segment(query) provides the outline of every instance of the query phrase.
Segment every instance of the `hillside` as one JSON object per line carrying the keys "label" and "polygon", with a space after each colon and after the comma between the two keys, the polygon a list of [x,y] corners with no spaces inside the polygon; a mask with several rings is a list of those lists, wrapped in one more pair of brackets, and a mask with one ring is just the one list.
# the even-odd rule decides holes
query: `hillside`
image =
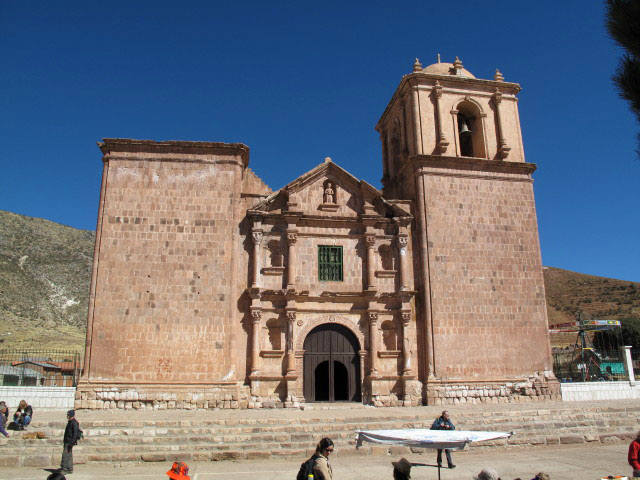
{"label": "hillside", "polygon": [[[545,267],[544,275],[549,323],[554,324],[574,321],[578,312],[582,313],[586,318],[620,320],[624,323],[639,323],[629,319],[640,319],[640,283],[613,279],[583,274],[551,267]],[[552,345],[564,345],[575,342],[575,334],[556,334],[551,337]],[[637,349],[640,345],[634,345]]]}
{"label": "hillside", "polygon": [[[3,321],[3,329],[0,333],[0,348],[25,347],[70,348],[82,352],[86,325],[88,298],[95,234],[90,231],[79,230],[41,219],[0,211],[0,317]],[[578,310],[591,317],[606,319],[640,319],[640,283],[593,276],[545,266],[544,273],[549,319],[550,324],[573,321]],[[575,342],[575,334],[553,335],[552,340],[556,345]]]}
{"label": "hillside", "polygon": [[2,330],[0,334],[0,348],[26,347],[41,348],[70,348],[81,351],[83,347],[88,305],[88,298],[95,236],[94,232],[80,230],[41,219],[23,216],[0,210],[0,317],[2,321]]}

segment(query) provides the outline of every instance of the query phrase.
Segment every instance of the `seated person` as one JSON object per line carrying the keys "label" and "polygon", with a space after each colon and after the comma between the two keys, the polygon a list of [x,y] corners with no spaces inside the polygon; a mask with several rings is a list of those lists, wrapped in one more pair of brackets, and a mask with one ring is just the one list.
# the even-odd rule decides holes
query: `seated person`
{"label": "seated person", "polygon": [[26,400],[21,400],[17,409],[14,415],[14,421],[18,430],[23,430],[31,421],[33,414],[33,410],[31,406],[27,404]]}

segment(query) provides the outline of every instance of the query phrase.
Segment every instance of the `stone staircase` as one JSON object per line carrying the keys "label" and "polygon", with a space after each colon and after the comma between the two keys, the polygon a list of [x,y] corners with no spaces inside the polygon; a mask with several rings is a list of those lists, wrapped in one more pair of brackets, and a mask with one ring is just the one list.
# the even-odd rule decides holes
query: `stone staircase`
{"label": "stone staircase", "polygon": [[[359,450],[355,449],[355,429],[428,428],[441,411],[438,407],[414,407],[409,408],[362,408],[301,411],[297,410],[220,412],[214,411],[166,411],[161,415],[149,415],[145,412],[77,412],[85,437],[74,450],[74,463],[127,462],[211,461],[241,459],[264,459],[293,456],[304,460],[321,437],[328,436],[335,440],[337,456],[383,454],[404,455],[410,451],[405,447],[366,444]],[[454,421],[460,430],[516,431],[510,439],[484,443],[469,447],[476,449],[597,442],[617,442],[630,440],[640,425],[640,404],[636,402],[552,402],[517,405],[477,405],[450,409]],[[62,446],[61,442],[66,422],[45,420],[36,416],[33,423],[24,432],[12,432],[12,437],[0,439],[0,467],[53,467],[59,463]],[[54,417],[63,418],[65,412],[58,412]],[[413,454],[423,453],[423,449],[414,449]]]}

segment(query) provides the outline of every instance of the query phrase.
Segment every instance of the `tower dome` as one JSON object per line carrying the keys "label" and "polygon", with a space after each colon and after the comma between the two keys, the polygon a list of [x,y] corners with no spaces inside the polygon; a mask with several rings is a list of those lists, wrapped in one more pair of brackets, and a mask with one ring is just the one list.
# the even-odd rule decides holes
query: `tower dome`
{"label": "tower dome", "polygon": [[422,69],[422,73],[425,73],[439,75],[452,75],[470,78],[476,78],[473,74],[463,67],[461,62],[457,56],[456,60],[452,63],[441,62],[435,63],[426,67]]}

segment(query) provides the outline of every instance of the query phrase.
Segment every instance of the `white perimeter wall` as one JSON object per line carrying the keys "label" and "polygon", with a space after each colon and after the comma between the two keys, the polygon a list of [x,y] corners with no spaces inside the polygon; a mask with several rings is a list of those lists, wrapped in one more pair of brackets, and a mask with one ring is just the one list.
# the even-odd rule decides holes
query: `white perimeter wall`
{"label": "white perimeter wall", "polygon": [[640,384],[633,385],[628,381],[612,382],[583,382],[561,383],[561,392],[563,401],[580,401],[603,400],[632,399],[640,399]]}
{"label": "white perimeter wall", "polygon": [[43,410],[66,410],[73,409],[76,387],[47,387],[39,386],[35,387],[23,386],[0,386],[0,401],[5,401],[10,409],[11,413],[16,409],[20,400],[24,400],[34,408],[34,416],[37,415],[36,409]]}

